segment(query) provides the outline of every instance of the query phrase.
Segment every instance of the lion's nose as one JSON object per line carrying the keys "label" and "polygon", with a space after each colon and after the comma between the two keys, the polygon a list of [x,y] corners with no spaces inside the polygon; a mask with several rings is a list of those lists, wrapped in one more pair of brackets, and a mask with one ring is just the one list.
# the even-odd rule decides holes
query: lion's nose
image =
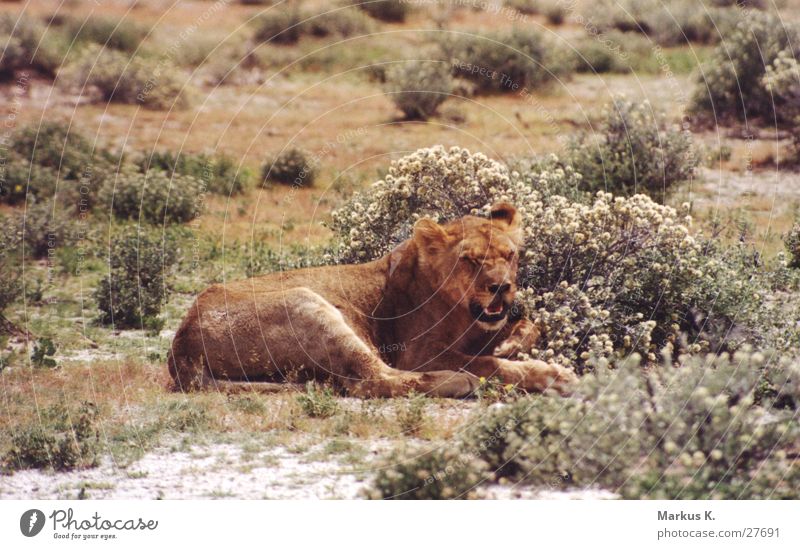
{"label": "lion's nose", "polygon": [[511,283],[505,283],[499,284],[495,283],[489,285],[488,289],[490,293],[499,295],[504,294],[509,291],[511,287]]}

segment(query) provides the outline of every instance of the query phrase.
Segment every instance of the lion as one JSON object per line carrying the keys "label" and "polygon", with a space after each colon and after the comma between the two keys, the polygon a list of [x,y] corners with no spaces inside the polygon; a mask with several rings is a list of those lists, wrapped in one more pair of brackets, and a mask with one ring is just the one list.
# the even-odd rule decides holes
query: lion
{"label": "lion", "polygon": [[419,393],[431,396],[459,398],[472,394],[479,387],[479,379],[493,377],[527,391],[542,391],[551,388],[565,395],[576,378],[572,370],[536,360],[512,360],[507,358],[534,341],[537,334],[529,320],[508,320],[514,299],[521,239],[520,216],[510,203],[498,203],[491,208],[489,218],[466,216],[443,225],[426,218],[415,223],[412,236],[381,259],[362,264],[318,267],[279,272],[209,287],[198,296],[175,335],[168,358],[168,368],[177,390],[187,391],[198,389],[277,391],[311,380],[330,383],[347,394],[358,397],[390,397]]}

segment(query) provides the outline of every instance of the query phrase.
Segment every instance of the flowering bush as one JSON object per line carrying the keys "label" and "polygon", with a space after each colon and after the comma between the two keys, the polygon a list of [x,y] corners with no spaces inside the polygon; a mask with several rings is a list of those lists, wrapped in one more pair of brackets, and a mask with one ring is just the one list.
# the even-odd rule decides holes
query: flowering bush
{"label": "flowering bush", "polygon": [[[654,387],[641,436],[647,440],[650,452],[644,464],[634,469],[634,474],[622,487],[622,494],[629,498],[675,499],[721,498],[728,499],[781,499],[798,497],[800,471],[787,454],[798,435],[797,423],[791,419],[792,411],[753,405],[768,357],[762,354],[745,351],[730,355],[685,358],[676,368],[665,368],[653,372],[650,387]],[[779,367],[785,376],[787,368],[797,374],[797,365],[782,360]]]}
{"label": "flowering bush", "polygon": [[[800,471],[789,456],[799,432],[792,407],[800,395],[800,363],[744,349],[732,355],[685,355],[675,365],[667,358],[659,368],[641,369],[638,354],[609,364],[582,378],[573,397],[559,400],[540,395],[523,397],[507,404],[478,410],[465,430],[443,450],[424,448],[394,456],[375,478],[370,494],[377,497],[441,498],[464,494],[485,483],[508,480],[545,489],[577,487],[604,487],[629,498],[688,499],[712,498],[745,499],[797,498],[800,493]],[[758,393],[764,384],[777,388],[757,405]]]}
{"label": "flowering bush", "polygon": [[434,114],[441,103],[445,101],[452,90],[453,82],[446,64],[422,61],[408,61],[394,66],[386,71],[386,92],[399,109],[403,112],[408,119],[414,119],[425,120]]}
{"label": "flowering bush", "polygon": [[332,228],[339,237],[338,255],[341,261],[349,263],[376,259],[410,236],[412,224],[422,217],[430,217],[441,222],[472,213],[492,200],[493,192],[510,187],[510,178],[506,168],[482,154],[470,154],[467,150],[454,147],[449,150],[437,146],[426,149],[421,149],[392,163],[384,180],[375,183],[365,192],[355,194],[348,204],[332,213]]}
{"label": "flowering bush", "polygon": [[665,195],[677,184],[690,178],[699,162],[699,158],[692,149],[691,136],[677,128],[667,128],[663,116],[656,115],[648,102],[640,103],[619,99],[604,111],[604,118],[599,131],[599,139],[595,140],[592,134],[583,134],[570,145],[569,159],[574,168],[583,175],[584,187],[590,190],[604,190],[617,194],[645,193],[659,201],[664,201]]}
{"label": "flowering bush", "polygon": [[643,194],[624,199],[601,191],[588,201],[574,201],[547,192],[552,189],[567,188],[580,178],[569,169],[556,168],[551,172],[509,173],[506,167],[484,156],[456,148],[446,150],[441,146],[420,150],[391,164],[387,176],[332,213],[331,226],[339,240],[328,260],[350,263],[376,259],[410,236],[414,221],[424,216],[442,222],[468,214],[487,215],[491,204],[503,199],[514,203],[522,215],[525,251],[520,259],[518,300],[526,316],[538,324],[543,338],[527,354],[583,370],[592,356],[610,358],[640,351],[648,362],[655,362],[660,351],[698,350],[730,345],[757,336],[746,328],[731,332],[734,317],[744,328],[755,322],[764,300],[759,281],[744,251],[722,249],[691,234],[687,205],[682,211],[657,204]]}
{"label": "flowering bush", "polygon": [[[753,405],[768,356],[748,351],[733,355],[684,357],[676,366],[641,371],[636,355],[614,365],[614,371],[604,368],[582,379],[575,398],[560,400],[543,397],[529,397],[480,416],[461,438],[463,451],[487,462],[494,476],[543,487],[600,486],[619,491],[627,498],[768,498],[797,497],[799,473],[786,456],[798,432],[790,410],[781,411]],[[798,375],[798,365],[784,360],[777,367],[784,379]],[[796,381],[787,392],[797,393]]]}

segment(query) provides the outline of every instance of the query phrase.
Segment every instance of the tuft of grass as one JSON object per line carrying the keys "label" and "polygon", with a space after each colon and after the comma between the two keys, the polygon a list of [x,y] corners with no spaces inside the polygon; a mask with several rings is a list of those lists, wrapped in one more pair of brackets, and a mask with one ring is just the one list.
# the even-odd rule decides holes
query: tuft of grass
{"label": "tuft of grass", "polygon": [[198,432],[207,430],[213,427],[216,423],[208,409],[201,400],[188,397],[184,399],[168,402],[162,413],[162,420],[165,428],[181,432]]}
{"label": "tuft of grass", "polygon": [[421,434],[428,425],[430,420],[426,413],[426,409],[428,400],[424,395],[415,395],[410,396],[407,400],[403,401],[397,410],[396,416],[398,425],[404,435],[417,436]]}
{"label": "tuft of grass", "polygon": [[314,382],[309,382],[306,386],[306,392],[297,397],[297,401],[304,413],[311,418],[329,418],[334,416],[339,410],[339,405],[335,397],[331,388],[325,387],[320,390]]}
{"label": "tuft of grass", "polygon": [[228,400],[229,405],[232,410],[252,415],[265,415],[268,411],[266,405],[260,400],[252,396],[246,395],[229,395]]}

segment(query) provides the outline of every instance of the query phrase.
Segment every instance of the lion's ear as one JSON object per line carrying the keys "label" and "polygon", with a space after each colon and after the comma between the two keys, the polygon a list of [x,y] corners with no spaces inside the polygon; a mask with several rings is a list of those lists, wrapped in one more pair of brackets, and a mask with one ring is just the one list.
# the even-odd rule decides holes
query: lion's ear
{"label": "lion's ear", "polygon": [[430,219],[424,218],[415,223],[413,233],[413,239],[424,251],[435,253],[444,249],[450,243],[450,237],[442,226]]}
{"label": "lion's ear", "polygon": [[517,229],[520,223],[520,217],[515,207],[507,202],[500,202],[493,205],[490,211],[489,217],[495,225],[501,226],[509,231],[513,231]]}

